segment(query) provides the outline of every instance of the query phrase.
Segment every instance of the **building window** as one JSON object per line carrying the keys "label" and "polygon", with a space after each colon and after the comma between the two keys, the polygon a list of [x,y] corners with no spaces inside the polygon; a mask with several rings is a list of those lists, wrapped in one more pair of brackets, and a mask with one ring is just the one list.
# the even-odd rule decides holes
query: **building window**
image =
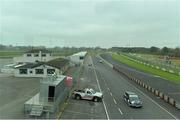
{"label": "building window", "polygon": [[82,56],[80,56],[79,59],[82,60],[85,58]]}
{"label": "building window", "polygon": [[42,54],[42,57],[46,57],[46,54]]}
{"label": "building window", "polygon": [[31,57],[31,54],[27,54],[27,57]]}
{"label": "building window", "polygon": [[34,57],[39,57],[39,54],[34,54]]}
{"label": "building window", "polygon": [[51,74],[55,73],[55,69],[47,69],[47,74]]}
{"label": "building window", "polygon": [[27,74],[27,69],[19,69],[19,74]]}
{"label": "building window", "polygon": [[44,70],[42,69],[35,69],[35,73],[38,74],[44,74]]}
{"label": "building window", "polygon": [[28,72],[32,74],[34,72],[31,70]]}

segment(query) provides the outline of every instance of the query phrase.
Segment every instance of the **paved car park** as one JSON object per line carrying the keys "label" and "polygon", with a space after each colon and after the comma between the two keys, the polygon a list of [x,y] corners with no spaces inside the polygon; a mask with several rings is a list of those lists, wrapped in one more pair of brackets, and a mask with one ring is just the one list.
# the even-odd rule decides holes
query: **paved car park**
{"label": "paved car park", "polygon": [[39,90],[39,82],[40,78],[17,78],[12,76],[8,76],[7,74],[0,73],[0,119],[19,119],[28,118],[28,116],[25,116],[24,111],[24,103],[37,93]]}

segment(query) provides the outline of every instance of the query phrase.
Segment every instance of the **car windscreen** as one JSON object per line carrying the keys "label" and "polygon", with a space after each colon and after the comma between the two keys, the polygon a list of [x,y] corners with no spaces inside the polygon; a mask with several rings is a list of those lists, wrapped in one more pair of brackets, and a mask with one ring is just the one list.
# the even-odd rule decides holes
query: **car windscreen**
{"label": "car windscreen", "polygon": [[139,97],[136,95],[130,95],[129,100],[130,98],[130,102],[131,101],[139,100]]}

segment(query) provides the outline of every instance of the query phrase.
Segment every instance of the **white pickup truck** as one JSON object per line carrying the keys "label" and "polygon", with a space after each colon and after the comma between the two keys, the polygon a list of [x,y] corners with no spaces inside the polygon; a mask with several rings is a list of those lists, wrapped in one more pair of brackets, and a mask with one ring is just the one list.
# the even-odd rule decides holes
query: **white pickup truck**
{"label": "white pickup truck", "polygon": [[73,94],[72,94],[75,99],[80,99],[91,100],[95,102],[98,102],[102,100],[103,96],[104,95],[100,92],[96,92],[92,89],[90,88],[86,88],[83,90],[74,90]]}

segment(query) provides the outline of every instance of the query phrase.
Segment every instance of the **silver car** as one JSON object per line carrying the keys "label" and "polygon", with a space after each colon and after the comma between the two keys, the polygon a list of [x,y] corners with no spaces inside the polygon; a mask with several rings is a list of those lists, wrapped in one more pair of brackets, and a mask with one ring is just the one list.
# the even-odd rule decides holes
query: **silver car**
{"label": "silver car", "polygon": [[132,92],[128,91],[126,91],[123,96],[124,101],[131,107],[142,107],[142,102],[138,95]]}

